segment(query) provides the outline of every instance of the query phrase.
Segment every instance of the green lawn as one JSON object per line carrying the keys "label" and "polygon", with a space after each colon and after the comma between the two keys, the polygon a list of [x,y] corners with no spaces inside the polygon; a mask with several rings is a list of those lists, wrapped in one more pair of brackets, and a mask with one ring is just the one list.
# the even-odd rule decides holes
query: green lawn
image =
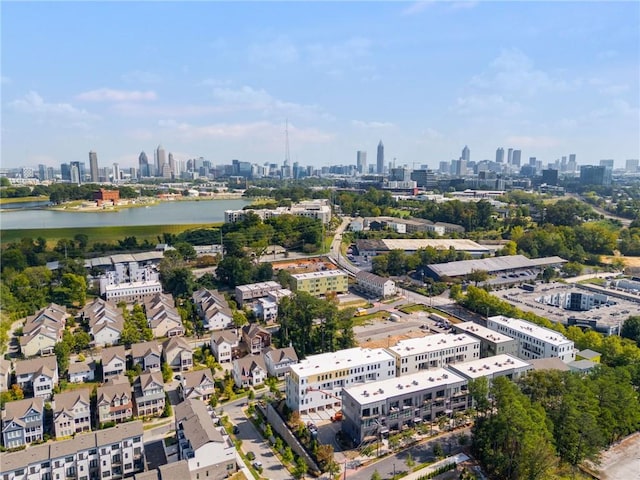
{"label": "green lawn", "polygon": [[29,197],[7,198],[0,198],[0,205],[7,204],[23,203],[28,202],[44,201],[48,201],[50,197],[44,196],[27,196]]}
{"label": "green lawn", "polygon": [[34,239],[44,237],[49,245],[54,245],[59,239],[72,238],[77,234],[86,234],[89,238],[89,244],[96,242],[116,243],[117,241],[129,236],[135,236],[140,244],[147,238],[153,243],[158,241],[157,237],[165,233],[178,234],[187,230],[199,228],[208,228],[221,225],[218,223],[213,224],[156,225],[132,226],[117,226],[70,228],[50,228],[2,230],[0,243],[4,244],[17,241],[26,237]]}

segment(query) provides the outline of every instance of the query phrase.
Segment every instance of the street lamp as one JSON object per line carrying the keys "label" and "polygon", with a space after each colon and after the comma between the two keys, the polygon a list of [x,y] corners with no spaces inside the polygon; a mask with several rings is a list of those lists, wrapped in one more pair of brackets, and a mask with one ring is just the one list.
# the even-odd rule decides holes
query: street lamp
{"label": "street lamp", "polygon": [[395,479],[396,473],[395,463],[393,463],[393,477],[391,478]]}

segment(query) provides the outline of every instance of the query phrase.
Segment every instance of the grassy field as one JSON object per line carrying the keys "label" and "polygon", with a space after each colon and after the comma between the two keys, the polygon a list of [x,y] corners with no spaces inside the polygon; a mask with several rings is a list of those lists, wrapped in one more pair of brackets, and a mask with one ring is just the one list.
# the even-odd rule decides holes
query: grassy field
{"label": "grassy field", "polygon": [[119,240],[129,236],[135,236],[140,244],[146,239],[152,242],[157,242],[162,233],[178,234],[184,231],[199,228],[207,228],[221,225],[221,223],[214,223],[210,224],[159,225],[139,226],[116,226],[73,228],[16,229],[12,230],[1,230],[0,235],[0,243],[4,244],[17,241],[26,237],[34,239],[42,237],[47,240],[48,245],[54,245],[59,239],[72,238],[77,234],[84,234],[88,236],[90,244],[97,242],[115,243]]}
{"label": "grassy field", "polygon": [[48,201],[50,197],[44,196],[27,196],[29,197],[9,198],[0,198],[0,205],[7,204],[23,203],[28,202],[44,201]]}

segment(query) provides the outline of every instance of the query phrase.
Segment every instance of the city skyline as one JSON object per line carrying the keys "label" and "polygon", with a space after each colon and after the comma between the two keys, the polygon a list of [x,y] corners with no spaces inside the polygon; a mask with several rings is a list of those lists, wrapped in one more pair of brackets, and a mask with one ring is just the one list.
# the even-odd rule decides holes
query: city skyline
{"label": "city skyline", "polygon": [[[386,149],[385,162],[436,167],[441,162],[458,158],[463,147],[468,144],[472,161],[495,158],[497,147],[522,152],[522,159],[534,157],[546,164],[574,152],[580,164],[598,165],[601,159],[615,159],[616,168],[624,167],[627,160],[640,158],[638,85],[640,31],[637,22],[640,6],[634,2],[601,3],[445,2],[314,3],[203,3],[5,3],[2,18],[2,168],[86,162],[89,151],[97,152],[100,166],[137,167],[140,151],[152,152],[160,143],[178,162],[203,156],[215,164],[228,164],[234,159],[260,164],[285,162],[285,124],[288,120],[291,161],[306,165],[354,164],[355,151],[368,152],[371,160],[381,138]],[[139,24],[167,25],[167,34],[150,37]]]}

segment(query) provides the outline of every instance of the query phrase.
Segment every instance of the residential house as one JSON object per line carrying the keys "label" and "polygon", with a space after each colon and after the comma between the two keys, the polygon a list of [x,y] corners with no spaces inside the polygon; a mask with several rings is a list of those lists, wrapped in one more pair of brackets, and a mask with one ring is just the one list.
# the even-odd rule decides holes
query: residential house
{"label": "residential house", "polygon": [[601,359],[601,353],[588,349],[587,349],[576,352],[576,360],[588,360],[595,363],[600,363]]}
{"label": "residential house", "polygon": [[41,355],[52,354],[54,346],[57,342],[61,341],[67,318],[71,316],[66,312],[66,308],[52,303],[40,310],[34,315],[27,317],[23,330],[23,334],[19,339],[21,352],[26,357]]}
{"label": "residential house", "polygon": [[56,438],[71,436],[77,433],[82,432],[91,431],[91,414],[90,401],[91,389],[78,389],[55,394],[53,405],[53,419],[55,434]]}
{"label": "residential house", "polygon": [[213,376],[210,369],[204,369],[185,373],[184,372],[179,389],[180,395],[183,400],[192,399],[200,399],[204,401],[208,401],[211,395],[215,393],[215,385]]}
{"label": "residential house", "polygon": [[135,475],[134,480],[171,480],[180,479],[187,480],[191,478],[191,474],[189,470],[189,463],[185,460],[182,460],[163,465],[160,465],[154,470],[145,471]]}
{"label": "residential house", "polygon": [[187,460],[191,479],[210,480],[221,480],[230,476],[237,471],[236,450],[233,443],[222,427],[215,426],[206,405],[199,401],[189,399],[175,406],[175,425],[178,442],[178,452],[179,460]]}
{"label": "residential house", "polygon": [[124,326],[124,318],[122,312],[116,305],[111,302],[96,298],[82,309],[79,316],[80,320],[88,324],[90,334],[92,338],[94,345],[102,347],[110,345],[114,345],[118,343]]}
{"label": "residential house", "polygon": [[11,373],[11,361],[1,356],[0,359],[0,393],[8,391],[10,383]]}
{"label": "residential house", "polygon": [[103,373],[103,381],[105,381],[112,377],[124,374],[126,370],[126,355],[124,346],[116,346],[104,349],[101,353],[101,361]]}
{"label": "residential house", "polygon": [[248,356],[234,360],[233,363],[233,371],[232,371],[234,382],[238,388],[252,386],[257,386],[263,384],[267,377],[267,369],[262,355],[248,355]]}
{"label": "residential house", "polygon": [[134,473],[143,471],[145,466],[142,438],[143,429],[142,422],[136,421],[90,433],[80,434],[71,439],[47,443],[30,447],[25,450],[1,454],[0,469],[0,478],[11,480],[36,480],[69,479],[89,480],[104,479],[119,479],[125,477],[131,477]]}
{"label": "residential house", "polygon": [[278,303],[275,301],[268,298],[261,298],[256,300],[252,307],[252,309],[257,319],[264,322],[269,323],[275,322],[277,318],[278,314]]}
{"label": "residential house", "polygon": [[[7,448],[13,448],[28,444],[43,439],[44,399],[38,397],[9,402],[5,403],[5,409],[2,416],[2,425],[3,445]],[[4,463],[4,459],[0,463]]]}
{"label": "residential house", "polygon": [[191,369],[193,365],[193,355],[191,347],[183,337],[172,337],[163,344],[163,355],[165,360],[174,371],[186,371]]}
{"label": "residential house", "polygon": [[266,330],[257,324],[253,323],[242,327],[241,334],[242,340],[246,347],[249,354],[260,354],[263,350],[271,345],[271,334]]}
{"label": "residential house", "polygon": [[203,322],[203,326],[205,330],[220,330],[233,326],[233,314],[224,296],[217,291],[212,291],[205,289],[201,289],[192,294],[192,300],[196,307],[196,311]]}
{"label": "residential house", "polygon": [[234,358],[238,356],[239,338],[236,332],[231,330],[222,330],[224,331],[214,332],[211,337],[210,345],[212,352],[218,363],[222,363],[231,362]]}
{"label": "residential house", "polygon": [[148,341],[150,342],[137,343],[131,345],[131,350],[132,364],[141,366],[143,371],[146,370],[153,370],[160,371],[161,367],[161,346],[155,341]]}
{"label": "residential house", "polygon": [[78,362],[70,363],[68,369],[68,377],[70,383],[79,383],[90,382],[95,380],[95,362],[91,361],[84,361]]}
{"label": "residential house", "polygon": [[15,362],[15,367],[16,381],[26,395],[31,395],[48,399],[52,397],[53,389],[58,383],[58,366],[55,356],[50,356],[19,361]]}
{"label": "residential house", "polygon": [[160,293],[153,296],[145,301],[144,306],[147,318],[148,324],[156,338],[178,336],[184,335],[184,328],[181,317],[175,306],[174,300],[172,294],[164,294]]}
{"label": "residential house", "polygon": [[164,382],[160,371],[146,371],[138,376],[134,383],[134,397],[137,416],[158,416],[163,413],[165,406],[165,399]]}
{"label": "residential house", "polygon": [[264,358],[268,373],[268,375],[279,379],[283,379],[290,370],[290,365],[298,363],[298,357],[293,347],[287,347],[278,349],[274,348],[269,349],[264,355]]}
{"label": "residential house", "polygon": [[97,409],[98,423],[101,425],[108,422],[120,423],[133,417],[133,395],[131,387],[127,377],[121,375],[119,376],[114,376],[97,389]]}

